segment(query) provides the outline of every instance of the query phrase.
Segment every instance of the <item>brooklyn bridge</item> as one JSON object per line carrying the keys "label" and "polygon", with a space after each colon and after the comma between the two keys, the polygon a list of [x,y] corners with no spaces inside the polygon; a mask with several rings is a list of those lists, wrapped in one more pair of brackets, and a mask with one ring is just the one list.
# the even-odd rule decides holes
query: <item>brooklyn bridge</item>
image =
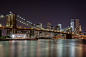
{"label": "brooklyn bridge", "polygon": [[[35,27],[37,26],[28,20],[30,19],[27,20],[22,17],[19,15],[12,13],[6,15],[5,16],[3,15],[0,16],[0,29],[5,29],[6,31],[6,35],[9,36],[14,37],[14,35],[19,34],[25,34],[27,38],[37,38],[42,37],[47,38],[45,37],[50,38],[56,37],[63,38],[72,38],[74,36],[79,36],[77,34],[73,33],[72,32],[72,28],[70,27],[65,28],[61,30],[58,30],[50,29]],[[21,26],[17,23],[21,23],[22,24]],[[5,20],[2,20],[2,18],[5,18]],[[22,25],[28,26],[26,27],[24,27]],[[2,25],[5,24],[7,25]],[[34,21],[35,21],[35,20],[34,19]]]}

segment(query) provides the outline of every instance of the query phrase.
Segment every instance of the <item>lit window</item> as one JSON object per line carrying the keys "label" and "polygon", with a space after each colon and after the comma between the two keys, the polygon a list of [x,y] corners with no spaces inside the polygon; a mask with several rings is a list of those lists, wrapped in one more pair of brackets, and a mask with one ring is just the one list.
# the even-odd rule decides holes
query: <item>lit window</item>
{"label": "lit window", "polygon": [[12,24],[11,26],[13,26]]}
{"label": "lit window", "polygon": [[1,23],[0,26],[2,26]]}

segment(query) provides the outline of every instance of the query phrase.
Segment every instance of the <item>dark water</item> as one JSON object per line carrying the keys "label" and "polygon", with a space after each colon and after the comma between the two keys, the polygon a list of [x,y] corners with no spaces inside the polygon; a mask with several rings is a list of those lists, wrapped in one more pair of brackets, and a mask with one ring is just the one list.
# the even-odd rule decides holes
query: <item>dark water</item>
{"label": "dark water", "polygon": [[43,40],[42,39],[40,40],[26,41],[0,41],[0,57],[86,57],[86,40],[71,39],[64,39],[50,40],[45,40],[47,39]]}

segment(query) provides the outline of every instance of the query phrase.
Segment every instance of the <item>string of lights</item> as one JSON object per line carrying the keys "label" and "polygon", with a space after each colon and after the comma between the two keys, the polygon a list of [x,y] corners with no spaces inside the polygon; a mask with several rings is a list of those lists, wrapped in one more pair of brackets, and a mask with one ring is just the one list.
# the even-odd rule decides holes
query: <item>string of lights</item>
{"label": "string of lights", "polygon": [[25,21],[27,20],[21,17],[22,16],[17,15],[17,17],[26,22],[30,24],[33,24],[34,26],[36,25],[31,22],[29,21]]}

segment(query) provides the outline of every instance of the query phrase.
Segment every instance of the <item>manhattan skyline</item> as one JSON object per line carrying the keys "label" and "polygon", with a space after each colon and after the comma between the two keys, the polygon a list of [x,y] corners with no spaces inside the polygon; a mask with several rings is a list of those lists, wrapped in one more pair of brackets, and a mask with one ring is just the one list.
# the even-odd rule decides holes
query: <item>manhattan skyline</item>
{"label": "manhattan skyline", "polygon": [[49,22],[50,22],[52,26],[56,27],[55,26],[59,23],[62,23],[62,28],[64,28],[70,26],[70,21],[72,17],[72,11],[73,13],[73,17],[75,22],[75,19],[79,19],[81,21],[79,22],[82,28],[83,33],[85,30],[86,32],[86,25],[85,27],[86,21],[85,23],[86,19],[85,20],[86,16],[86,12],[85,14],[86,10],[85,11],[86,7],[85,9],[86,6],[85,1],[80,1],[82,2],[78,1],[73,1],[75,0],[69,1],[16,1],[18,0],[13,1],[9,0],[10,1],[3,1],[1,0],[0,5],[1,5],[0,14],[1,16],[2,14],[5,15],[9,13],[9,11],[13,11],[12,12],[20,15],[27,20],[31,21],[31,22],[36,24],[40,22],[42,22],[45,27],[46,27],[48,21]]}

